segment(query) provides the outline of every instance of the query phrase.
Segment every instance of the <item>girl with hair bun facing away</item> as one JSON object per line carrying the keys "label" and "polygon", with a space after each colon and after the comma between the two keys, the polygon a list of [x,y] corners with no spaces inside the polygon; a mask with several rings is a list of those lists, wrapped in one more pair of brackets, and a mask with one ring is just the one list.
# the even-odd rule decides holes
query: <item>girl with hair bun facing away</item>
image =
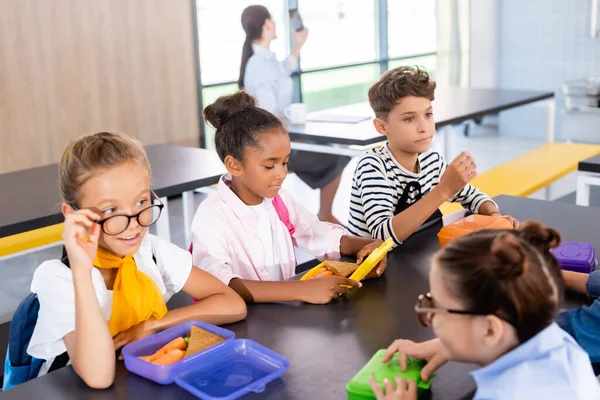
{"label": "girl with hair bun facing away", "polygon": [[[554,230],[532,222],[527,222],[517,231],[492,230],[476,232],[452,241],[437,253],[433,260],[429,277],[430,292],[419,297],[415,309],[421,323],[432,328],[438,338],[418,344],[408,340],[396,340],[388,349],[383,361],[388,363],[395,352],[399,353],[400,367],[405,370],[407,356],[423,359],[428,362],[421,372],[421,378],[427,382],[435,370],[450,360],[477,364],[482,367],[471,373],[478,387],[474,399],[600,399],[600,388],[592,369],[588,355],[580,348],[576,341],[554,322],[562,299],[563,287],[558,263],[549,251],[560,243],[560,235]],[[372,386],[378,399],[417,399],[416,383],[396,378],[396,384],[385,382],[382,389],[374,380]]]}

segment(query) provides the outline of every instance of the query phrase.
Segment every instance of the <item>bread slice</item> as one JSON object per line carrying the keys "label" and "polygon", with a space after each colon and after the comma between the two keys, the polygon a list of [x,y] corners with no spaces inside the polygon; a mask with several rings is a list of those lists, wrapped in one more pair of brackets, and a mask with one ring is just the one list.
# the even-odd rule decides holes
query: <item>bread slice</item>
{"label": "bread slice", "polygon": [[357,263],[352,263],[337,261],[328,261],[330,260],[324,262],[325,266],[336,275],[341,277],[348,278],[358,267]]}
{"label": "bread slice", "polygon": [[184,358],[188,357],[224,341],[224,338],[196,326],[192,326],[190,334],[190,338],[186,353]]}

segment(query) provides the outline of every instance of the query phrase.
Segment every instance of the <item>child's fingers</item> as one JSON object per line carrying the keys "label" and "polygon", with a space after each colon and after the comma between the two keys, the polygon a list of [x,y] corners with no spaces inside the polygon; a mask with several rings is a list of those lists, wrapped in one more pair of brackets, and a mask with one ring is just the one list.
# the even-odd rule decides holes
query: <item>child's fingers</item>
{"label": "child's fingers", "polygon": [[410,395],[409,398],[417,398],[418,391],[417,390],[417,385],[415,381],[416,380],[410,379],[407,382],[407,393]]}
{"label": "child's fingers", "polygon": [[100,225],[98,224],[93,224],[92,227],[89,232],[89,236],[90,242],[97,244],[98,242],[99,237],[101,229]]}
{"label": "child's fingers", "polygon": [[349,289],[338,285],[335,285],[334,287],[334,291],[339,295],[344,295],[349,293]]}
{"label": "child's fingers", "polygon": [[384,256],[380,262],[377,269],[377,275],[380,276],[385,270],[387,266],[387,256]]}
{"label": "child's fingers", "polygon": [[369,248],[365,247],[366,248],[362,248],[357,255],[357,262],[355,262],[359,265],[362,263],[365,257],[366,256],[367,256],[370,250]]}
{"label": "child's fingers", "polygon": [[393,382],[386,378],[383,383],[384,385],[386,395],[394,392],[394,387]]}
{"label": "child's fingers", "polygon": [[339,285],[346,285],[354,287],[362,287],[362,285],[360,282],[353,280],[345,278],[334,277],[334,278],[336,281],[335,283]]}
{"label": "child's fingers", "polygon": [[99,215],[88,209],[83,209],[75,212],[74,214],[81,214],[85,215],[89,218],[95,221],[100,219],[100,215]]}
{"label": "child's fingers", "polygon": [[78,214],[69,214],[65,219],[66,223],[70,224],[71,225],[78,225],[82,226],[91,227],[95,222],[88,217],[89,216]]}
{"label": "child's fingers", "polygon": [[382,359],[382,362],[385,363],[389,362],[393,358],[394,354],[399,353],[399,362],[400,366],[403,371],[406,369],[406,357],[400,349],[407,341],[399,339],[393,342],[386,350]]}
{"label": "child's fingers", "polygon": [[66,233],[65,240],[69,241],[70,240],[82,240],[86,237],[87,231],[84,227],[80,226],[75,226],[70,229],[68,233]]}
{"label": "child's fingers", "polygon": [[396,390],[401,393],[402,393],[408,390],[408,386],[406,385],[409,383],[400,376],[398,376],[395,378],[396,384]]}
{"label": "child's fingers", "polygon": [[373,376],[369,376],[369,382],[377,400],[383,400],[384,398],[384,394],[382,390],[377,382]]}
{"label": "child's fingers", "polygon": [[441,354],[436,354],[428,361],[421,371],[421,377],[426,383],[430,379],[431,375],[447,361]]}

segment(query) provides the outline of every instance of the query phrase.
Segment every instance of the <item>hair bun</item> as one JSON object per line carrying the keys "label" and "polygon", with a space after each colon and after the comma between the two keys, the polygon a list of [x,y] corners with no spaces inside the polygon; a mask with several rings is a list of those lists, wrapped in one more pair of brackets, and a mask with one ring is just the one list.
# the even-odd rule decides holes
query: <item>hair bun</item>
{"label": "hair bun", "polygon": [[507,280],[514,279],[522,275],[526,268],[526,253],[522,246],[518,237],[513,234],[508,232],[504,232],[499,234],[492,242],[491,251],[493,257],[496,261],[492,267],[492,271],[498,279]]}
{"label": "hair bun", "polygon": [[559,246],[561,242],[561,235],[555,230],[533,221],[528,221],[521,224],[521,226],[519,230],[524,238],[533,245],[542,251],[547,252],[551,249]]}
{"label": "hair bun", "polygon": [[205,108],[203,114],[205,120],[218,130],[220,130],[225,123],[235,115],[245,110],[256,108],[257,104],[256,99],[246,92],[244,91],[239,91],[231,95],[221,97],[216,101]]}

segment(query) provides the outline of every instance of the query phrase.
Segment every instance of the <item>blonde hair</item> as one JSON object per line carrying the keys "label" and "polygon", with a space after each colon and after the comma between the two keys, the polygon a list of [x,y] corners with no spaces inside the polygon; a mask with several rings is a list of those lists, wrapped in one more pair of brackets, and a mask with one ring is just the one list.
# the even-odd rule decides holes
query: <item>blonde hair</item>
{"label": "blonde hair", "polygon": [[68,204],[76,205],[81,195],[80,190],[87,180],[91,178],[96,170],[109,168],[131,162],[146,166],[150,172],[150,167],[145,150],[139,141],[122,133],[100,132],[79,138],[68,145],[61,158],[59,168],[60,190],[63,201]]}

